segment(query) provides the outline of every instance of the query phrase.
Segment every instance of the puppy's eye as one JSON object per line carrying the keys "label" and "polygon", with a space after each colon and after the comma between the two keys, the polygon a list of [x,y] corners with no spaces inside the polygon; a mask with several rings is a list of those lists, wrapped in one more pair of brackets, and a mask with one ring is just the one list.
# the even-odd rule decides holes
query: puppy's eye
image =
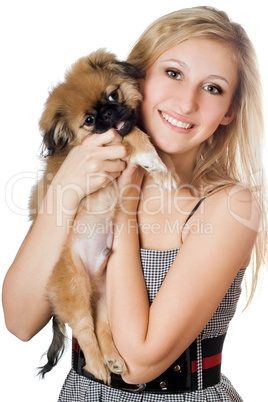
{"label": "puppy's eye", "polygon": [[85,126],[91,126],[95,123],[95,119],[94,116],[90,115],[88,115],[85,120],[84,123]]}
{"label": "puppy's eye", "polygon": [[117,90],[112,91],[108,96],[108,100],[111,102],[115,102],[118,101],[118,94]]}

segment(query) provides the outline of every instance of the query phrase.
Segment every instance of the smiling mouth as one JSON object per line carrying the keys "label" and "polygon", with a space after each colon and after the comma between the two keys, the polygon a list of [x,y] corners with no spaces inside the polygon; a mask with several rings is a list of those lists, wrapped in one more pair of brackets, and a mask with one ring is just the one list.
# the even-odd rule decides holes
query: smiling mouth
{"label": "smiling mouth", "polygon": [[172,125],[176,127],[182,128],[185,129],[189,129],[193,128],[194,125],[188,124],[189,123],[184,123],[178,120],[177,120],[170,116],[165,113],[161,112],[160,112],[163,118],[167,121]]}

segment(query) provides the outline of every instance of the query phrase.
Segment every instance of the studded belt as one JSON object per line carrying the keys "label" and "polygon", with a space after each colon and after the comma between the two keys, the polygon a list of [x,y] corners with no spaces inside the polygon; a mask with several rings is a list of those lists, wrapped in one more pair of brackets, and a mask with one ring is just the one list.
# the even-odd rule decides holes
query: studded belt
{"label": "studded belt", "polygon": [[[134,393],[146,392],[153,393],[180,393],[191,392],[212,386],[220,382],[221,378],[221,369],[222,351],[225,335],[217,337],[202,340],[199,352],[198,351],[198,342],[196,339],[188,348],[167,370],[154,380],[147,383],[134,385],[125,383],[119,375],[111,373],[111,387]],[[94,381],[104,383],[97,379],[91,374],[84,370],[85,362],[83,353],[75,339],[73,339],[72,364],[74,369],[77,373]],[[202,376],[200,376],[198,365],[197,353],[201,353],[202,359]],[[200,384],[201,377],[201,386]]]}

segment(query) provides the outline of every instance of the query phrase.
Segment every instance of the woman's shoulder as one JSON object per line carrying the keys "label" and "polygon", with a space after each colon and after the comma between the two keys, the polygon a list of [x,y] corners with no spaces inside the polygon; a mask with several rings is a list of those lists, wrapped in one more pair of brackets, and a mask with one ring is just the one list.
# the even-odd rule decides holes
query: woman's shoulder
{"label": "woman's shoulder", "polygon": [[201,198],[185,223],[182,235],[182,242],[184,243],[189,234],[209,235],[214,237],[218,234],[220,238],[223,237],[232,237],[236,231],[241,237],[248,231],[252,232],[251,234],[254,238],[259,229],[261,218],[261,209],[259,201],[253,191],[240,184],[236,184],[223,187],[214,187],[212,190],[206,191],[205,196]]}
{"label": "woman's shoulder", "polygon": [[231,224],[240,224],[247,228],[255,231],[259,231],[259,226],[261,215],[261,204],[260,200],[255,192],[239,182],[238,184],[230,185],[226,187],[217,189],[205,198],[204,203],[205,207],[204,210],[204,217],[207,219],[216,219],[220,221],[227,220]]}
{"label": "woman's shoulder", "polygon": [[238,269],[245,268],[248,264],[250,257],[259,229],[261,214],[260,207],[254,193],[244,186],[239,184],[218,189],[205,197],[199,208],[189,221],[183,241],[184,245],[188,244],[188,249],[200,250],[200,253],[214,256],[212,259],[214,264],[218,265],[228,258],[236,262],[228,265],[233,266],[234,272],[238,272]]}

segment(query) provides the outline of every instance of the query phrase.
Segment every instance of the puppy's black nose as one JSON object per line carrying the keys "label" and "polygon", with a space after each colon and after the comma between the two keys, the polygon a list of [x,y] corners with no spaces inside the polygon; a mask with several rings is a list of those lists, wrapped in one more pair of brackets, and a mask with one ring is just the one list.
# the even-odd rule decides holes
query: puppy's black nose
{"label": "puppy's black nose", "polygon": [[102,112],[101,113],[101,118],[102,120],[107,122],[108,121],[114,121],[115,117],[115,110],[111,108],[103,108]]}
{"label": "puppy's black nose", "polygon": [[116,108],[117,107],[111,107],[111,105],[106,106],[105,104],[98,112],[96,119],[95,128],[95,132],[98,133],[102,133],[108,130],[113,127],[115,123],[118,119],[118,112]]}

